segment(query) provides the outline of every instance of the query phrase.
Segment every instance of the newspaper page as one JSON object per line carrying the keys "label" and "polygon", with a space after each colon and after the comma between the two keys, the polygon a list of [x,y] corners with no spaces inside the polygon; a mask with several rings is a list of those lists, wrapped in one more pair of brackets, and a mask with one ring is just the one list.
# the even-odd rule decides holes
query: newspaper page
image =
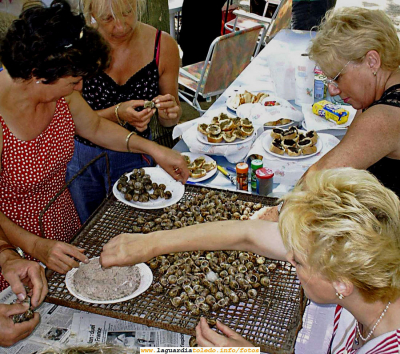
{"label": "newspaper page", "polygon": [[188,347],[190,336],[130,322],[99,315],[84,313],[74,313],[69,344],[84,345],[89,345],[98,343],[123,346],[128,348],[143,347]]}
{"label": "newspaper page", "polygon": [[[27,339],[23,340],[8,348],[0,348],[0,354],[6,353],[11,354],[17,353],[19,354],[40,352],[49,347],[58,348],[65,346],[69,342],[70,330],[72,319],[74,313],[82,313],[80,311],[44,302],[35,311],[41,315],[41,320],[38,326]],[[9,287],[0,293],[0,303],[9,304],[13,303],[16,299],[16,295],[12,292],[11,287]]]}

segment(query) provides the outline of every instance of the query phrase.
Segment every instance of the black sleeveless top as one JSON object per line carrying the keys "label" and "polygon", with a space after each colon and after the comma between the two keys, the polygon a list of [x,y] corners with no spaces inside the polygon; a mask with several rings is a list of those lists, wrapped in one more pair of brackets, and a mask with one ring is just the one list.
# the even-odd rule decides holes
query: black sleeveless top
{"label": "black sleeveless top", "polygon": [[[154,56],[153,60],[127,80],[125,84],[121,85],[117,84],[113,79],[104,72],[102,72],[95,76],[84,80],[83,83],[82,95],[93,110],[101,110],[115,105],[121,102],[132,100],[151,100],[159,94],[159,74],[158,67],[160,51],[160,43],[161,31],[157,29],[154,51]],[[135,127],[126,123],[126,128],[130,131],[134,131],[144,138],[150,138],[150,129],[148,128],[142,132],[137,132]],[[98,146],[88,140],[76,135],[75,139],[83,144],[91,146]],[[142,106],[135,109],[138,111],[144,110]]]}
{"label": "black sleeveless top", "polygon": [[[400,198],[400,173],[397,171],[400,171],[400,160],[393,159],[385,157],[380,160],[368,168],[367,170],[376,176],[384,186],[390,189],[396,193]],[[381,104],[386,105],[394,106],[400,108],[400,83],[387,89],[379,100],[375,101],[370,107]],[[400,109],[399,114],[400,116]]]}

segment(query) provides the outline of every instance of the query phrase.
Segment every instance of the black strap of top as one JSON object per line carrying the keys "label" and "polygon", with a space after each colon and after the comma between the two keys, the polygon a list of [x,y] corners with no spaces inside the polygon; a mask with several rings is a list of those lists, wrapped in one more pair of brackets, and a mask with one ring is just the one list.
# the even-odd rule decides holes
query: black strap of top
{"label": "black strap of top", "polygon": [[[155,41],[154,52],[154,59],[157,59],[157,54],[159,49],[160,39],[162,31],[158,29],[157,32]],[[158,59],[157,61],[157,66],[158,64]]]}

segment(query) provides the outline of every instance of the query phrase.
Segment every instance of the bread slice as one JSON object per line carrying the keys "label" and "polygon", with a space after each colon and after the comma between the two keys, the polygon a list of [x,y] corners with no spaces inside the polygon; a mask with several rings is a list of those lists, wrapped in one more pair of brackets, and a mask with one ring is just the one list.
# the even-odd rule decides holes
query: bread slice
{"label": "bread slice", "polygon": [[192,171],[196,169],[197,167],[193,162],[187,165],[187,166],[190,171]]}
{"label": "bread slice", "polygon": [[238,127],[240,127],[241,118],[237,117],[231,119],[233,124],[232,129],[234,129]]}
{"label": "bread slice", "polygon": [[230,143],[236,140],[236,134],[232,131],[226,131],[222,133],[223,138],[226,142]]}
{"label": "bread slice", "polygon": [[239,107],[240,103],[240,94],[237,94],[231,98],[230,103],[230,104],[233,109],[237,109]]}
{"label": "bread slice", "polygon": [[306,138],[298,142],[298,146],[302,149],[305,149],[303,148],[311,146],[313,145],[312,141],[308,138]]}
{"label": "bread slice", "polygon": [[254,127],[250,126],[252,127],[245,127],[243,126],[240,128],[242,132],[245,136],[249,136],[253,134],[254,130]]}
{"label": "bread slice", "polygon": [[309,155],[317,152],[317,147],[314,145],[310,146],[307,146],[303,148],[301,148],[303,156],[304,155]]}
{"label": "bread slice", "polygon": [[202,165],[202,168],[206,170],[206,172],[208,172],[216,168],[217,166],[216,161],[212,161],[208,163],[207,162]]}
{"label": "bread slice", "polygon": [[206,162],[205,157],[201,156],[197,158],[192,162],[196,165],[197,168],[201,168],[205,162]]}
{"label": "bread slice", "polygon": [[290,147],[297,147],[297,144],[295,140],[291,139],[285,139],[282,141],[282,145],[285,149],[286,150]]}
{"label": "bread slice", "polygon": [[196,169],[192,171],[191,172],[191,177],[194,178],[200,178],[205,176],[207,172],[206,170],[202,168],[197,168],[199,169]]}
{"label": "bread slice", "polygon": [[285,149],[281,144],[281,140],[277,139],[273,140],[270,147],[270,151],[274,153],[279,155],[283,155],[285,153]]}
{"label": "bread slice", "polygon": [[237,138],[242,139],[242,140],[247,138],[247,137],[244,133],[240,128],[238,128],[234,130],[233,133],[236,137]]}
{"label": "bread slice", "polygon": [[207,132],[208,124],[202,123],[203,124],[199,124],[198,127],[198,131],[205,135],[207,135]]}
{"label": "bread slice", "polygon": [[287,153],[289,156],[293,156],[293,157],[301,155],[302,152],[301,149],[295,146],[291,147],[288,147],[287,149]]}
{"label": "bread slice", "polygon": [[215,124],[210,124],[207,128],[206,132],[207,132],[208,135],[219,135],[221,133],[221,129],[219,125]]}
{"label": "bread slice", "polygon": [[269,97],[269,94],[265,93],[258,93],[256,96],[255,101],[254,99],[254,103],[258,103],[261,102],[264,98]]}
{"label": "bread slice", "polygon": [[220,143],[224,140],[223,139],[222,133],[220,133],[216,135],[210,134],[207,135],[207,140],[212,143]]}
{"label": "bread slice", "polygon": [[240,123],[241,125],[241,127],[248,127],[248,128],[253,126],[251,121],[247,118],[242,118]]}
{"label": "bread slice", "polygon": [[219,118],[220,117],[216,116],[212,118],[211,124],[218,124],[219,122]]}
{"label": "bread slice", "polygon": [[220,127],[222,131],[228,131],[233,129],[233,125],[234,125],[232,120],[231,119],[227,119],[220,122]]}
{"label": "bread slice", "polygon": [[292,120],[285,118],[281,118],[277,121],[278,123],[278,125],[284,125],[288,124],[292,122]]}
{"label": "bread slice", "polygon": [[312,131],[307,131],[305,135],[308,139],[309,138],[312,142],[314,146],[317,142],[318,140],[318,135],[315,130],[310,130]]}
{"label": "bread slice", "polygon": [[270,134],[272,138],[276,139],[279,138],[277,139],[282,139],[282,135],[284,132],[285,131],[279,128],[275,128],[271,130],[271,134]]}
{"label": "bread slice", "polygon": [[191,162],[190,157],[186,155],[182,155],[184,158],[187,165],[189,165]]}

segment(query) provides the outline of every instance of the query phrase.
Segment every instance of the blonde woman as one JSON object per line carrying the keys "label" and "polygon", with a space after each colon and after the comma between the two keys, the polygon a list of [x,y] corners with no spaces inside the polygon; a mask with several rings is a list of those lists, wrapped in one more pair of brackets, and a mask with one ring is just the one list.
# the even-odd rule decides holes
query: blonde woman
{"label": "blonde woman", "polygon": [[[172,252],[196,250],[241,250],[254,252],[274,259],[287,260],[296,267],[298,277],[308,298],[318,303],[337,304],[334,322],[335,326],[330,353],[373,353],[380,347],[380,353],[398,353],[400,345],[400,201],[394,193],[380,184],[375,177],[366,171],[349,168],[342,168],[311,173],[290,193],[284,197],[284,204],[279,219],[279,223],[260,220],[240,221],[229,221],[201,224],[176,230],[157,232],[145,235],[135,234],[121,234],[105,245],[101,257],[102,266],[125,265],[146,261],[155,256]],[[201,319],[196,329],[197,341],[201,346],[251,346],[252,344],[221,323],[216,325],[226,336],[218,334],[209,328],[205,319]]]}
{"label": "blonde woman", "polygon": [[400,175],[396,172],[400,167],[400,43],[395,27],[387,15],[382,10],[370,10],[362,8],[350,7],[329,12],[312,42],[310,56],[321,68],[328,77],[326,82],[331,96],[339,95],[344,101],[357,109],[358,113],[343,139],[338,145],[311,167],[311,170],[349,166],[360,169],[368,169],[386,186],[400,196]]}
{"label": "blonde woman", "polygon": [[[82,96],[97,113],[115,123],[121,125],[143,137],[151,140],[149,124],[151,118],[158,110],[158,119],[162,126],[169,127],[177,124],[182,113],[178,96],[179,50],[175,40],[169,35],[141,22],[140,15],[145,0],[82,0],[86,22],[98,30],[111,47],[111,65],[103,72],[83,81]],[[69,179],[90,161],[104,151],[109,155],[111,180],[112,184],[124,173],[135,168],[153,166],[153,161],[150,156],[142,154],[133,155],[115,152],[101,148],[80,136],[76,136],[74,157],[68,166],[67,179]],[[70,190],[80,218],[83,223],[100,204],[108,192],[108,186],[105,166],[100,163],[92,166],[72,184]],[[155,108],[144,108],[145,100],[155,102]]]}

